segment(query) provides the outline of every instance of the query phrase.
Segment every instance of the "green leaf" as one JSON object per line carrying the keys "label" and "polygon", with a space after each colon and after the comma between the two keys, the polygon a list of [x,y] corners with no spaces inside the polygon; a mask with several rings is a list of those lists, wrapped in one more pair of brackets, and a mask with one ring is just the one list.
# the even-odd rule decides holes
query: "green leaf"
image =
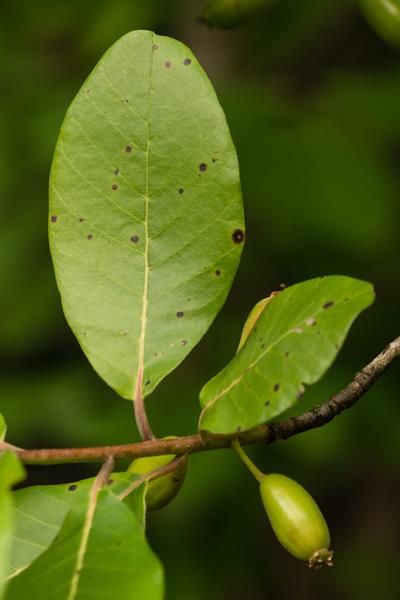
{"label": "green leaf", "polygon": [[[58,485],[38,486],[32,486],[14,492],[15,512],[15,521],[14,532],[9,560],[5,562],[5,568],[4,577],[8,579],[16,575],[25,569],[41,554],[47,549],[54,540],[59,531],[66,516],[71,507],[86,500],[95,479],[91,478],[72,483]],[[109,480],[109,491],[117,495],[138,477],[134,475],[125,473],[113,473]],[[140,505],[134,512],[140,519],[144,518]],[[138,499],[138,495],[131,494],[126,498],[131,502]]]}
{"label": "green leaf", "polygon": [[355,317],[374,301],[373,287],[365,282],[342,276],[330,276],[310,280],[289,287],[270,300],[240,351],[224,369],[202,388],[200,399],[203,409],[200,420],[200,430],[216,433],[233,434],[239,429],[246,430],[266,422],[290,408],[304,392],[304,384],[313,384],[324,374],[335,358]]}
{"label": "green leaf", "polygon": [[[57,537],[49,548],[29,567],[10,582],[7,600],[20,600],[24,598],[33,598],[37,600],[78,600],[107,597],[111,600],[160,600],[163,596],[163,573],[161,565],[149,547],[144,536],[143,523],[132,510],[107,489],[97,490],[94,482],[88,496],[81,502],[71,507]],[[141,491],[137,490],[133,494],[137,493],[143,497]]]}
{"label": "green leaf", "polygon": [[0,412],[0,442],[3,442],[5,438],[7,430],[7,427],[4,418]]}
{"label": "green leaf", "polygon": [[106,53],[87,80],[68,110],[57,145],[50,179],[50,245],[65,315],[93,367],[107,383],[125,398],[147,396],[165,376],[178,365],[203,336],[225,300],[237,268],[244,240],[242,205],[237,158],[224,115],[209,80],[188,48],[175,40],[145,31],[135,31],[124,36]]}
{"label": "green leaf", "polygon": [[12,536],[14,525],[14,504],[10,490],[13,485],[23,480],[25,473],[23,468],[19,460],[15,454],[11,452],[0,453],[0,599],[3,598],[6,586],[5,575],[7,561],[10,553],[12,541]]}
{"label": "green leaf", "polygon": [[377,32],[380,37],[388,43],[394,46],[400,46],[400,4],[399,0],[359,0],[360,6],[367,20],[373,29]]}

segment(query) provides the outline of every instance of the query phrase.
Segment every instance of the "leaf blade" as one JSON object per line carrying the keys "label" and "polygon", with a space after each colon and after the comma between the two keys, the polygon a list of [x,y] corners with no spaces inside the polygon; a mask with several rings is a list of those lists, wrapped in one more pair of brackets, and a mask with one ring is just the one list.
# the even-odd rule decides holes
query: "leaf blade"
{"label": "leaf blade", "polygon": [[[190,50],[176,41],[144,31],[128,33],[109,50],[89,77],[68,110],[56,149],[50,181],[50,212],[49,235],[53,260],[66,318],[92,365],[108,384],[125,398],[147,396],[165,376],[180,363],[206,331],[224,302],[239,262],[244,234],[239,175],[236,155],[224,115],[210,83]],[[240,241],[232,236],[237,231],[241,232]]]}
{"label": "leaf blade", "polygon": [[14,505],[11,492],[12,486],[24,479],[25,474],[24,470],[19,460],[15,454],[11,452],[0,453],[0,598],[3,598],[6,589],[7,583],[5,578],[6,566],[11,550],[12,538],[14,526]]}
{"label": "leaf blade", "polygon": [[374,301],[372,287],[365,282],[342,276],[330,276],[306,281],[287,288],[269,301],[241,350],[224,369],[202,388],[200,395],[200,401],[203,408],[199,426],[201,431],[229,434],[248,429],[266,422],[291,407],[304,391],[304,384],[314,384],[325,372],[333,361],[355,317]]}
{"label": "leaf blade", "polygon": [[[58,536],[52,544],[42,555],[17,577],[10,581],[8,600],[15,600],[25,597],[33,597],[38,600],[46,600],[51,597],[55,600],[81,600],[89,598],[96,598],[105,594],[111,599],[132,600],[146,598],[161,600],[163,593],[163,577],[161,565],[146,543],[143,524],[129,508],[108,490],[104,489],[95,494],[91,494],[82,502],[71,507]],[[142,494],[140,490],[134,493]]]}

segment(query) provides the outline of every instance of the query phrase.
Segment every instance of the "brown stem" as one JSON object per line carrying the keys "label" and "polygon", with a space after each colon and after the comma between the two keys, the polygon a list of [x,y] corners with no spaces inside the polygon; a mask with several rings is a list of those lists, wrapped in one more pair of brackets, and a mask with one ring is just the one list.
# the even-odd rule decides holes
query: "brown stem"
{"label": "brown stem", "polygon": [[230,447],[232,440],[239,437],[241,445],[260,443],[271,443],[280,439],[286,439],[310,429],[322,426],[346,409],[354,405],[373,385],[395,361],[400,355],[400,336],[393,341],[376,357],[358,373],[346,387],[322,404],[299,416],[290,418],[281,422],[260,425],[251,430],[239,434],[226,435],[198,434],[169,439],[152,439],[138,443],[112,446],[81,448],[26,450],[18,450],[17,454],[25,464],[53,464],[104,461],[109,455],[115,459],[134,458],[167,454],[179,455]]}

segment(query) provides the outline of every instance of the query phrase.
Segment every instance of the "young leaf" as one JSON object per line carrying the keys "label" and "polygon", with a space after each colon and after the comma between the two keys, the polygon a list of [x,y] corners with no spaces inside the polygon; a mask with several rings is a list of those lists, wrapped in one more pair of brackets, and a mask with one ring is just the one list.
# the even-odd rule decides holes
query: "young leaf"
{"label": "young leaf", "polygon": [[10,452],[0,453],[0,600],[3,598],[6,586],[5,575],[6,566],[10,552],[12,541],[12,536],[14,525],[14,505],[11,492],[11,487],[23,479],[25,475],[24,470],[19,460],[15,454]]}
{"label": "young leaf", "polygon": [[4,441],[7,430],[7,427],[4,418],[0,412],[0,442],[2,442]]}
{"label": "young leaf", "polygon": [[[79,504],[87,498],[95,479],[91,478],[77,482],[59,485],[33,486],[14,492],[15,514],[14,531],[9,559],[4,562],[4,578],[8,579],[13,577],[25,569],[41,554],[49,547],[57,535],[68,512],[72,506]],[[125,473],[113,473],[109,480],[108,487],[109,491],[117,495],[139,476]],[[138,499],[138,494],[128,495],[129,501]],[[135,511],[142,520],[143,516],[140,512]]]}
{"label": "young leaf", "polygon": [[246,430],[263,423],[280,414],[294,404],[304,391],[304,384],[313,384],[323,375],[335,358],[355,317],[373,302],[374,295],[371,284],[344,276],[330,276],[310,280],[287,288],[269,301],[240,351],[224,369],[202,388],[200,399],[203,409],[200,420],[200,430],[209,432],[230,434],[242,430]]}
{"label": "young leaf", "polygon": [[224,302],[237,268],[244,240],[242,204],[237,159],[225,118],[209,80],[188,48],[175,40],[145,31],[136,31],[125,35],[106,53],[89,77],[69,108],[57,143],[50,181],[50,245],[65,315],[90,362],[103,379],[123,397],[140,399],[149,394],[164,377],[179,364],[205,333]]}
{"label": "young leaf", "polygon": [[[80,504],[72,506],[57,537],[49,548],[29,567],[10,581],[7,600],[20,600],[24,598],[33,598],[37,600],[80,600],[106,597],[110,600],[141,600],[145,599],[160,600],[163,596],[163,573],[161,565],[147,544],[144,534],[143,522],[139,520],[134,512],[107,489],[96,491],[93,483],[90,494]],[[137,489],[134,493],[142,494]]]}

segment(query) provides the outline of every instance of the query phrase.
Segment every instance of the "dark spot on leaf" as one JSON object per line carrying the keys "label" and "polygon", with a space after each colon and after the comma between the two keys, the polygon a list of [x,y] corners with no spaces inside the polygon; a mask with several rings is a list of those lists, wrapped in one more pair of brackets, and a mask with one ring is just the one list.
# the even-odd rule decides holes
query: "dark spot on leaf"
{"label": "dark spot on leaf", "polygon": [[182,318],[184,316],[184,312],[182,311],[178,311],[177,313],[176,311],[176,315],[178,318]]}
{"label": "dark spot on leaf", "polygon": [[156,44],[153,45],[153,50],[156,50],[160,47]]}
{"label": "dark spot on leaf", "polygon": [[177,477],[173,477],[172,479],[173,483],[178,484],[180,481],[181,480]]}
{"label": "dark spot on leaf", "polygon": [[267,408],[270,404],[270,402],[268,399],[265,403],[265,405]]}
{"label": "dark spot on leaf", "polygon": [[89,240],[93,239],[93,235],[92,234],[88,234],[87,237],[88,241]]}
{"label": "dark spot on leaf", "polygon": [[323,309],[328,309],[334,305],[334,302],[333,301],[329,301],[327,302],[323,305]]}
{"label": "dark spot on leaf", "polygon": [[119,175],[120,171],[120,170],[119,168],[115,168],[114,171],[113,171],[116,176]]}
{"label": "dark spot on leaf", "polygon": [[112,485],[114,482],[115,481],[111,478],[107,480],[107,485]]}
{"label": "dark spot on leaf", "polygon": [[132,151],[132,146],[128,145],[126,145],[125,148],[125,152],[127,153],[131,153]]}
{"label": "dark spot on leaf", "polygon": [[245,235],[242,229],[236,229],[232,234],[232,238],[234,243],[239,244],[243,242]]}
{"label": "dark spot on leaf", "polygon": [[77,485],[75,484],[73,484],[69,486],[68,489],[70,491],[75,491],[77,489]]}
{"label": "dark spot on leaf", "polygon": [[181,344],[182,346],[186,346],[188,342],[186,341],[188,340],[183,339],[182,341],[181,339]]}
{"label": "dark spot on leaf", "polygon": [[218,160],[216,158],[212,158],[212,162],[214,163]]}
{"label": "dark spot on leaf", "polygon": [[50,219],[52,223],[53,223],[57,222],[58,218],[56,215],[52,215]]}
{"label": "dark spot on leaf", "polygon": [[278,383],[276,383],[273,388],[276,393],[280,388],[280,384]]}
{"label": "dark spot on leaf", "polygon": [[123,99],[122,98],[121,103],[129,103],[129,100],[125,98],[126,99]]}
{"label": "dark spot on leaf", "polygon": [[349,301],[349,298],[347,297],[345,298],[344,299],[345,302]]}
{"label": "dark spot on leaf", "polygon": [[84,220],[83,218],[79,218],[79,222],[81,223],[85,221]]}
{"label": "dark spot on leaf", "polygon": [[184,66],[185,64],[186,66],[191,64],[191,59],[187,58],[183,61]]}
{"label": "dark spot on leaf", "polygon": [[264,349],[265,347],[265,343],[262,343],[261,345],[261,349]]}
{"label": "dark spot on leaf", "polygon": [[160,356],[159,355],[159,353],[158,352],[154,352],[153,356],[154,355],[156,357]]}
{"label": "dark spot on leaf", "polygon": [[148,386],[151,382],[151,380],[147,380],[145,383],[145,386]]}
{"label": "dark spot on leaf", "polygon": [[180,193],[178,194],[183,194],[184,193],[184,189],[183,188],[179,188],[178,192]]}
{"label": "dark spot on leaf", "polygon": [[286,351],[284,355],[286,358],[289,356],[290,352],[288,351]]}
{"label": "dark spot on leaf", "polygon": [[171,62],[170,61],[166,61],[165,63],[165,67],[168,68],[172,67],[171,66]]}
{"label": "dark spot on leaf", "polygon": [[203,172],[205,172],[207,169],[207,165],[205,163],[201,163],[199,166],[199,170]]}
{"label": "dark spot on leaf", "polygon": [[221,274],[221,272],[218,268],[215,272],[216,277],[217,276],[220,276]]}
{"label": "dark spot on leaf", "polygon": [[311,317],[306,320],[306,324],[309,326],[314,326],[316,325],[316,321],[314,317]]}
{"label": "dark spot on leaf", "polygon": [[112,184],[112,190],[114,190],[114,191],[118,189],[118,185],[116,184]]}
{"label": "dark spot on leaf", "polygon": [[139,241],[139,237],[136,235],[133,235],[133,237],[132,235],[130,239],[133,243],[137,244]]}

